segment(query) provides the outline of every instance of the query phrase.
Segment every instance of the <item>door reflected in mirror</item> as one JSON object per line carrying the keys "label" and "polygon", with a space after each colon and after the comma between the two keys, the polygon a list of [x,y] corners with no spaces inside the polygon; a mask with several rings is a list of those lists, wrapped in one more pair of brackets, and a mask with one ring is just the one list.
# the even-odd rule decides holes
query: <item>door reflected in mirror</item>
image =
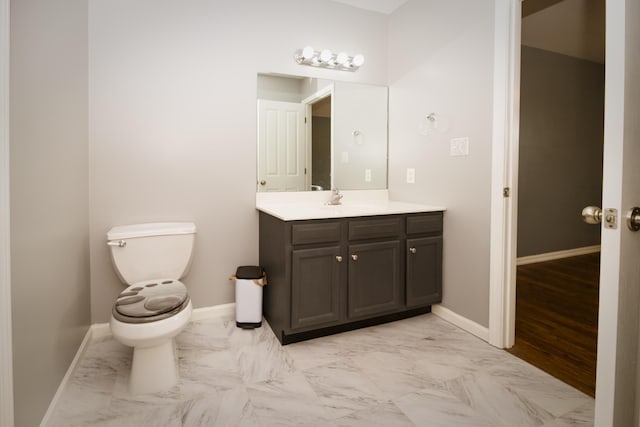
{"label": "door reflected in mirror", "polygon": [[258,74],[258,140],[257,191],[297,191],[341,189],[348,190],[387,189],[387,87],[301,77],[266,74]]}

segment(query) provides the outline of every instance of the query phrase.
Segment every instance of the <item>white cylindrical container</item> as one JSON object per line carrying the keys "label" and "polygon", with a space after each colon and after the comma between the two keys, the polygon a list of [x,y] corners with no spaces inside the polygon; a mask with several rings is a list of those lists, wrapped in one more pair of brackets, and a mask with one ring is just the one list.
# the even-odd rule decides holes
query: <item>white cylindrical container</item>
{"label": "white cylindrical container", "polygon": [[232,277],[235,281],[236,311],[236,326],[242,328],[256,328],[262,326],[262,311],[263,291],[262,287],[266,284],[266,275],[262,267],[256,266],[243,266],[237,268],[236,275]]}

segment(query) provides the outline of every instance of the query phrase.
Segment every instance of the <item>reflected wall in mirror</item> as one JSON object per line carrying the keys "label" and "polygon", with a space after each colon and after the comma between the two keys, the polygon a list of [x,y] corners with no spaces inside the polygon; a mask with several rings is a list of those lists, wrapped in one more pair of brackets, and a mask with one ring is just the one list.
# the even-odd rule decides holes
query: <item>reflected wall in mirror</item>
{"label": "reflected wall in mirror", "polygon": [[303,77],[268,74],[258,74],[258,140],[257,191],[294,191],[342,189],[347,190],[387,189],[388,92],[387,87]]}

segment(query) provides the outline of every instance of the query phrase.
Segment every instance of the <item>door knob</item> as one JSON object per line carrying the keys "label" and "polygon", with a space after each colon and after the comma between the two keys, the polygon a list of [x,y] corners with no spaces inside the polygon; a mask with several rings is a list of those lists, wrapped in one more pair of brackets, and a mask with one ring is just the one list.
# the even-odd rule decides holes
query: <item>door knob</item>
{"label": "door knob", "polygon": [[586,206],[582,211],[582,215],[583,221],[589,224],[598,224],[602,222],[602,212],[601,208],[594,206]]}
{"label": "door knob", "polygon": [[635,207],[631,208],[627,215],[627,225],[630,230],[635,232],[640,230],[640,207]]}
{"label": "door knob", "polygon": [[260,183],[260,185],[264,186],[265,184],[266,186],[266,181],[265,180],[261,180]]}
{"label": "door knob", "polygon": [[604,221],[605,228],[612,229],[617,229],[617,222],[618,214],[617,209],[610,208],[604,209],[604,212],[601,208],[594,206],[586,206],[582,211],[583,221],[589,224],[598,224]]}

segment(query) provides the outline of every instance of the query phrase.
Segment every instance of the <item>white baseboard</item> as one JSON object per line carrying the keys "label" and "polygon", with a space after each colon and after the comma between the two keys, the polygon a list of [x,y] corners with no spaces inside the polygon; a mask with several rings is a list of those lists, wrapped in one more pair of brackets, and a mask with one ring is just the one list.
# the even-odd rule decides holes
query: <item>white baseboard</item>
{"label": "white baseboard", "polygon": [[552,252],[521,257],[517,258],[516,266],[542,262],[554,260],[576,256],[599,252],[600,250],[600,245],[594,245],[592,246],[584,247],[566,250]]}
{"label": "white baseboard", "polygon": [[191,316],[191,321],[207,320],[207,319],[223,317],[235,314],[235,303],[228,303],[214,306],[198,308],[194,309]]}
{"label": "white baseboard", "polygon": [[[40,427],[45,427],[51,424],[51,418],[53,415],[60,399],[76,369],[79,362],[86,350],[89,343],[94,340],[111,336],[111,332],[109,323],[97,323],[91,325],[87,332],[76,353],[52,400],[46,413],[41,422]],[[235,314],[235,303],[225,304],[207,307],[197,308],[193,310],[190,321],[196,321],[224,317]]]}
{"label": "white baseboard", "polygon": [[57,390],[40,424],[41,427],[45,427],[51,424],[52,418],[59,401],[62,395],[74,373],[80,360],[84,354],[90,342],[93,338],[93,324],[87,331],[72,361],[59,385]]}
{"label": "white baseboard", "polygon": [[100,323],[96,324],[92,324],[91,327],[92,336],[91,337],[92,340],[96,340],[105,337],[111,336],[111,330],[109,324],[110,323]]}
{"label": "white baseboard", "polygon": [[487,342],[489,341],[489,332],[488,328],[481,325],[460,315],[441,305],[437,304],[438,305],[432,305],[432,313],[444,320],[470,333]]}

